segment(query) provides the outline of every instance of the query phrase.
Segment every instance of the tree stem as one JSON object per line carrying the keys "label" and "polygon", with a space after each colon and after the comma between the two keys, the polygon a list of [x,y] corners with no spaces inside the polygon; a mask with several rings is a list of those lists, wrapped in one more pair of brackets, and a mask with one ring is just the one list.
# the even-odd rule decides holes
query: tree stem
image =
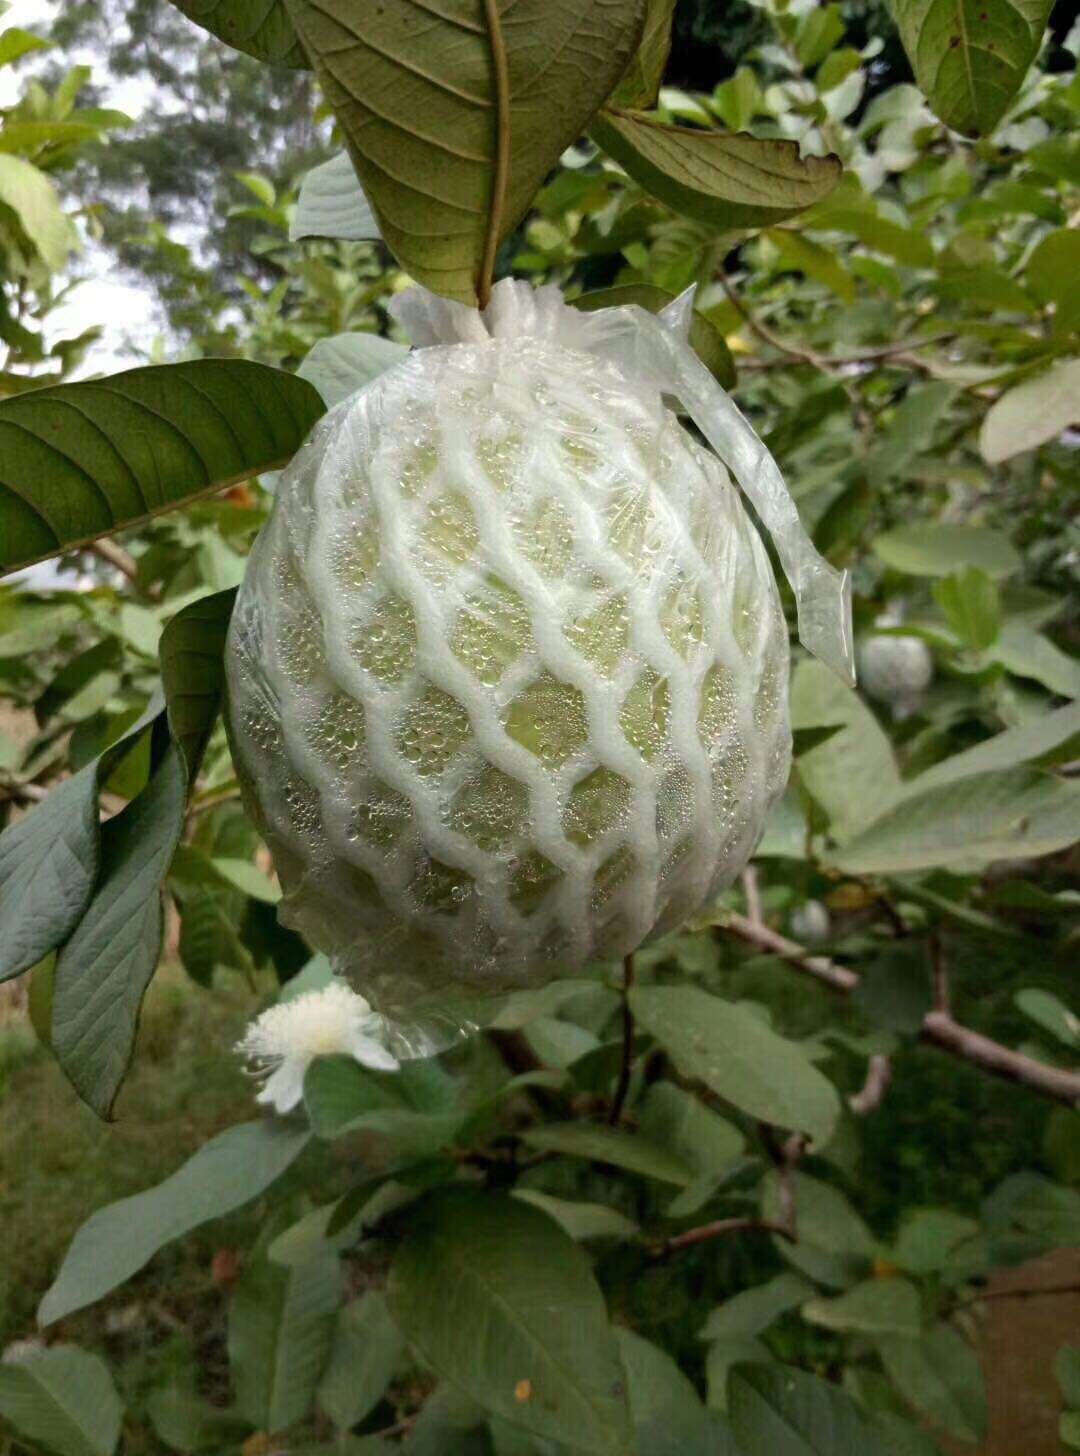
{"label": "tree stem", "polygon": [[634,957],[631,953],[624,958],[624,978],[621,990],[622,1012],[622,1057],[619,1079],[609,1115],[609,1124],[616,1127],[620,1121],[629,1087],[633,1066],[634,1019],[629,1003],[629,994],[634,982]]}
{"label": "tree stem", "polygon": [[476,289],[479,308],[484,309],[489,304],[509,180],[510,160],[510,104],[509,71],[498,0],[484,0],[484,10],[491,46],[495,103],[494,171],[485,245]]}

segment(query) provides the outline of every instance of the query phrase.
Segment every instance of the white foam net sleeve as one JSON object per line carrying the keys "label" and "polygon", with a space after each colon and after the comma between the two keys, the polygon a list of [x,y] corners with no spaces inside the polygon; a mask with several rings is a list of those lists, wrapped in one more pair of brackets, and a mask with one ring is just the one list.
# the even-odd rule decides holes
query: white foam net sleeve
{"label": "white foam net sleeve", "polygon": [[[247,803],[267,839],[284,889],[280,910],[384,1016],[391,1046],[400,1056],[427,1054],[462,1026],[481,1022],[500,994],[629,953],[651,936],[675,927],[734,879],[752,853],[790,768],[787,631],[767,556],[721,460],[684,430],[662,396],[677,394],[694,414],[718,387],[697,372],[679,323],[624,308],[586,316],[566,307],[556,291],[503,282],[485,315],[410,289],[402,312],[419,349],[327,415],[281,478],[271,519],[256,543],[235,611],[227,647],[230,737]],[[744,450],[735,469],[776,471],[724,414],[726,438]]]}

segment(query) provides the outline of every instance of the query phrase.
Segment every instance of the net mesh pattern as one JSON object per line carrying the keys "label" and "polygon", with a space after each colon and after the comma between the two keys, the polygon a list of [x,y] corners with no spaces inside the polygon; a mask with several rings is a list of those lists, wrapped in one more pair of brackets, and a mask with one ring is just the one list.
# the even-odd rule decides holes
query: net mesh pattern
{"label": "net mesh pattern", "polygon": [[329,414],[281,479],[271,520],[255,546],[229,637],[230,731],[245,796],[269,843],[284,889],[280,918],[302,931],[383,1014],[407,1051],[433,1017],[455,1020],[454,1003],[549,980],[593,960],[619,957],[684,920],[739,873],[789,772],[788,637],[768,559],[721,461],[694,440],[654,391],[633,389],[611,364],[553,341],[528,337],[422,349]]}

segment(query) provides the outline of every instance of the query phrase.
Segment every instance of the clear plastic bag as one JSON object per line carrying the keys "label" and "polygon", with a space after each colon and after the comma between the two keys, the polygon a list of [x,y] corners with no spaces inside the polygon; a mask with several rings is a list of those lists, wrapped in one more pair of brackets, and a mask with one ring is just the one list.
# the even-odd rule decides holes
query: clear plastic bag
{"label": "clear plastic bag", "polygon": [[850,624],[845,582],[810,547],[773,460],[686,343],[686,306],[658,319],[634,307],[584,314],[566,307],[558,291],[504,281],[484,314],[413,288],[397,307],[417,346],[406,360],[333,409],[281,478],[272,518],[254,549],[229,636],[230,729],[245,797],[269,844],[284,890],[279,916],[304,934],[384,1017],[388,1043],[397,1056],[426,1055],[462,1029],[488,1020],[502,995],[632,951],[650,936],[674,928],[735,878],[750,857],[790,767],[787,632],[767,556],[722,462],[682,427],[663,396],[678,398],[754,500],[796,589],[806,644],[850,672]]}

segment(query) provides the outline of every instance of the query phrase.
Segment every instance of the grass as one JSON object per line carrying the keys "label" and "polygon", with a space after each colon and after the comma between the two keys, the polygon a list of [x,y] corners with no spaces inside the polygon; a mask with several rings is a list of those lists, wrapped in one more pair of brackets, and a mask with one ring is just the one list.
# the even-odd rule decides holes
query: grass
{"label": "grass", "polygon": [[[35,1310],[78,1226],[99,1206],[151,1186],[169,1174],[212,1134],[252,1113],[251,1085],[230,1051],[251,1008],[249,993],[200,991],[178,967],[167,965],[160,970],[147,997],[131,1074],[119,1098],[115,1123],[103,1124],[75,1095],[48,1054],[37,1043],[21,1004],[10,998],[0,1009],[0,1220],[7,1257],[0,1264],[0,1351],[12,1340],[35,1336]],[[162,1257],[173,1264],[169,1277],[188,1290],[209,1286],[206,1240],[190,1240]],[[119,1299],[72,1322],[71,1337],[93,1337],[123,1323],[116,1311],[131,1295],[120,1290]]]}

